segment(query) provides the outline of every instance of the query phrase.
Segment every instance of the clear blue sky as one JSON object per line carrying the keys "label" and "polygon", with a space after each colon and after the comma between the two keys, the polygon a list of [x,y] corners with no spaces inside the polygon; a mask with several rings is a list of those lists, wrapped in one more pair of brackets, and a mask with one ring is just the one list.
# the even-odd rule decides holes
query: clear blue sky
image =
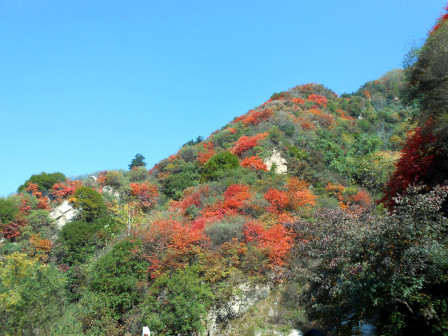
{"label": "clear blue sky", "polygon": [[125,169],[136,153],[143,153],[149,166],[176,152],[182,144],[199,135],[206,136],[237,116],[267,100],[271,94],[308,82],[322,83],[339,94],[356,90],[366,81],[375,79],[391,69],[399,68],[412,40],[421,41],[442,11],[447,0],[386,0],[364,1],[355,0],[285,1],[276,0],[168,1],[94,1],[0,0],[0,195],[8,195],[34,173],[60,171],[69,176],[81,175],[102,170]]}

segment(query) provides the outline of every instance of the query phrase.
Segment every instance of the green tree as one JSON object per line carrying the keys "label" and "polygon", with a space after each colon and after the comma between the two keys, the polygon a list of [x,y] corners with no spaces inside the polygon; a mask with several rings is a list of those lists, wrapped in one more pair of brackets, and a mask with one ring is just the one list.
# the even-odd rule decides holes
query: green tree
{"label": "green tree", "polygon": [[131,162],[129,165],[129,170],[133,169],[135,167],[139,167],[141,166],[146,167],[146,163],[144,162],[145,158],[144,156],[140,154],[136,154],[134,160],[133,158]]}
{"label": "green tree", "polygon": [[38,188],[40,192],[44,192],[52,188],[55,183],[57,183],[62,182],[66,180],[66,176],[62,173],[58,172],[48,174],[44,172],[41,172],[43,173],[37,175],[33,175],[22,185],[18,188],[18,192],[23,192],[27,187],[29,182],[30,183],[34,183],[38,185]]}
{"label": "green tree", "polygon": [[64,313],[64,291],[65,283],[63,275],[56,269],[52,266],[40,264],[37,260],[31,259],[22,253],[17,252],[10,255],[3,257],[0,263],[0,322],[2,335],[47,335],[57,319]]}
{"label": "green tree", "polygon": [[147,325],[159,335],[190,335],[204,330],[204,318],[206,317],[207,309],[212,302],[213,296],[209,285],[202,280],[196,267],[192,266],[178,271],[173,274],[165,274],[156,280],[150,290],[150,294],[143,304],[144,320]]}
{"label": "green tree", "polygon": [[19,211],[19,209],[17,205],[13,200],[9,199],[5,199],[1,198],[0,201],[0,224],[4,224],[6,223],[14,220],[16,216]]}
{"label": "green tree", "polygon": [[92,274],[89,280],[89,290],[103,296],[105,303],[110,309],[114,318],[118,320],[136,304],[140,301],[141,295],[137,289],[137,284],[145,279],[148,262],[135,253],[138,248],[138,243],[125,240],[114,245],[113,249],[97,261],[94,266]]}
{"label": "green tree", "polygon": [[73,204],[75,208],[80,210],[80,219],[91,222],[105,214],[107,209],[106,205],[101,194],[91,188],[87,187],[79,187],[74,194],[74,200]]}

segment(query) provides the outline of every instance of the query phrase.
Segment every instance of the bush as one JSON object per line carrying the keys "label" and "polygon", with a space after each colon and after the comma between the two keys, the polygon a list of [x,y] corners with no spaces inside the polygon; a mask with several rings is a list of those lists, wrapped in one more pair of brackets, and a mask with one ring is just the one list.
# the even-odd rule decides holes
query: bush
{"label": "bush", "polygon": [[143,258],[139,258],[134,252],[138,247],[137,243],[125,240],[114,245],[112,250],[98,260],[93,267],[92,274],[89,280],[89,290],[98,294],[102,294],[106,303],[113,313],[114,318],[118,320],[136,304],[140,301],[141,295],[137,289],[138,283],[145,279],[147,269],[149,265]]}
{"label": "bush", "polygon": [[229,171],[239,167],[239,160],[237,156],[231,153],[226,151],[227,152],[221,152],[215,155],[204,165],[201,176],[201,182],[209,181],[218,180],[222,172]]}
{"label": "bush", "polygon": [[180,157],[186,162],[191,162],[195,161],[199,152],[198,148],[193,146],[187,145],[186,145],[179,150]]}
{"label": "bush", "polygon": [[62,274],[52,266],[43,265],[28,257],[22,253],[15,253],[4,257],[0,262],[0,315],[1,335],[49,335],[49,331],[56,321],[64,312],[64,290],[65,282]]}
{"label": "bush", "polygon": [[120,188],[120,186],[124,183],[122,182],[123,176],[120,172],[116,171],[108,171],[106,174],[105,181],[105,185],[107,185],[116,188]]}
{"label": "bush", "polygon": [[213,245],[218,246],[226,242],[230,242],[234,238],[241,240],[243,236],[244,218],[240,218],[236,217],[228,220],[226,220],[208,225],[205,230],[205,234],[209,237]]}
{"label": "bush", "polygon": [[150,290],[151,295],[145,300],[143,307],[145,324],[147,325],[159,335],[192,335],[204,331],[204,321],[207,313],[207,309],[212,303],[213,295],[208,284],[203,282],[198,272],[196,267],[188,267],[171,274],[166,274],[157,279]]}
{"label": "bush", "polygon": [[28,225],[27,223],[27,228],[31,229],[32,232],[41,234],[45,238],[51,237],[54,233],[56,228],[49,216],[49,212],[46,210],[37,209],[39,210],[32,211],[27,217]]}
{"label": "bush", "polygon": [[0,224],[5,224],[14,220],[19,211],[19,209],[17,205],[13,200],[9,199],[5,199],[1,198],[0,201]]}
{"label": "bush", "polygon": [[81,221],[74,221],[66,224],[62,229],[59,236],[58,247],[60,246],[60,250],[62,261],[70,265],[75,264],[80,264],[84,262],[90,254],[94,253],[98,249],[104,245],[96,233],[100,226]]}
{"label": "bush", "polygon": [[174,173],[166,178],[163,182],[163,192],[169,197],[176,200],[180,198],[184,189],[197,185],[200,178],[198,165],[189,163],[187,164],[180,164],[176,169]]}
{"label": "bush", "polygon": [[[319,211],[312,225],[304,221],[296,223],[295,230],[302,240],[297,246],[296,255],[314,262],[316,266],[311,269],[310,279],[312,284],[303,301],[306,305],[312,317],[321,319],[322,324],[337,334],[353,334],[366,321],[376,324],[380,335],[437,334],[444,334],[448,332],[447,306],[448,282],[446,275],[448,268],[448,244],[446,238],[448,221],[439,211],[448,191],[448,187],[438,187],[426,194],[422,188],[408,188],[408,196],[397,198],[397,206],[393,212],[377,216],[370,212],[354,215],[339,209]],[[295,274],[304,274],[298,268]]]}
{"label": "bush", "polygon": [[141,182],[145,180],[149,175],[147,170],[146,167],[142,166],[138,166],[140,167],[135,167],[130,170],[126,175],[129,179],[130,182]]}
{"label": "bush", "polygon": [[48,174],[44,172],[41,172],[43,173],[37,175],[33,175],[22,185],[18,188],[18,192],[22,192],[27,188],[28,184],[29,183],[33,183],[38,185],[38,189],[40,192],[44,192],[52,188],[55,183],[57,183],[64,182],[66,179],[65,175],[59,172]]}
{"label": "bush", "polygon": [[90,222],[100,217],[105,213],[107,209],[104,201],[101,194],[94,190],[88,187],[80,187],[75,191],[74,198],[74,203],[73,201],[74,208],[81,210],[80,215],[80,219],[85,221]]}

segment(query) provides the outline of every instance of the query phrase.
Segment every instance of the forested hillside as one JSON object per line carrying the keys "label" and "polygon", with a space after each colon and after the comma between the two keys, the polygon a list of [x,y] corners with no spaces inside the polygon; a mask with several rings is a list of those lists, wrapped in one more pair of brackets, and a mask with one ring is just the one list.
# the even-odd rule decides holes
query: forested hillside
{"label": "forested hillside", "polygon": [[[305,84],[274,94],[265,102],[230,122],[207,137],[189,141],[174,154],[152,167],[146,167],[144,157],[137,155],[126,170],[96,172],[80,178],[68,178],[62,173],[36,174],[19,187],[17,193],[0,200],[0,335],[141,335],[142,326],[149,326],[154,335],[268,335],[275,331],[286,335],[288,330],[318,328],[331,335],[349,335],[359,332],[366,325],[375,326],[378,335],[408,335],[417,331],[423,335],[448,333],[447,196],[448,161],[447,157],[448,53],[446,49],[448,33],[447,15],[441,17],[422,48],[411,52],[405,70],[397,69],[361,86],[357,92],[339,96],[321,84]],[[236,296],[244,309],[237,313],[230,310]]]}

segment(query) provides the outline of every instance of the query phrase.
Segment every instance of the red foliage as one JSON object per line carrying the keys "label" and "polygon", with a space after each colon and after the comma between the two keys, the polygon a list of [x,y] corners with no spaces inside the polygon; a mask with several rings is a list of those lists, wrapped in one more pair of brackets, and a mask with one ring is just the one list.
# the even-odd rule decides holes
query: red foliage
{"label": "red foliage", "polygon": [[[440,18],[437,20],[437,24],[433,27],[429,33],[430,35],[434,33],[434,32],[438,30],[443,23],[448,20],[448,13],[442,13]],[[448,3],[443,9],[446,11],[448,11]]]}
{"label": "red foliage", "polygon": [[236,123],[241,121],[245,126],[250,125],[257,125],[263,121],[267,121],[273,114],[273,110],[267,108],[260,111],[256,111],[252,110],[248,112],[248,113],[237,118],[232,123]]}
{"label": "red foliage", "polygon": [[48,259],[48,255],[51,251],[53,244],[52,240],[41,238],[42,237],[36,235],[32,235],[29,241],[31,250],[29,251],[31,256],[33,256],[38,257],[41,261],[45,261]]}
{"label": "red foliage", "polygon": [[20,198],[21,198],[19,206],[19,212],[24,215],[28,215],[31,210],[32,209],[30,200],[24,195],[22,194],[20,194]]}
{"label": "red foliage", "polygon": [[368,192],[363,190],[361,191],[360,191],[355,195],[349,197],[350,200],[353,204],[361,206],[367,206],[371,204],[372,202],[372,201]]}
{"label": "red foliage", "polygon": [[285,262],[287,256],[292,246],[293,238],[293,234],[282,225],[280,224],[275,225],[266,230],[260,222],[253,221],[246,224],[243,232],[247,243],[255,243],[262,251],[266,253],[269,258],[272,265],[275,266],[282,266]]}
{"label": "red foliage", "polygon": [[301,98],[293,98],[292,101],[293,103],[302,105],[305,104],[305,100]]}
{"label": "red foliage", "polygon": [[239,155],[248,150],[256,146],[258,142],[268,136],[267,132],[263,133],[261,133],[251,137],[252,136],[241,136],[236,142],[231,150],[231,153],[238,155]]}
{"label": "red foliage", "polygon": [[224,202],[223,207],[228,208],[239,208],[243,206],[245,201],[249,200],[251,197],[249,186],[244,185],[240,184],[235,184],[228,187],[224,193]]}
{"label": "red foliage", "polygon": [[286,192],[277,190],[278,189],[270,188],[264,195],[265,199],[271,204],[271,207],[267,210],[272,211],[279,211],[286,208],[288,205],[289,201]]}
{"label": "red foliage", "polygon": [[328,102],[327,98],[323,96],[315,94],[310,94],[307,99],[310,101],[312,101],[318,105],[322,106],[326,106]]}
{"label": "red foliage", "polygon": [[368,92],[366,89],[363,93],[369,101],[370,99],[371,101],[371,96],[369,92]]}
{"label": "red foliage", "polygon": [[407,141],[401,152],[401,157],[396,164],[396,169],[386,186],[385,191],[385,195],[381,201],[390,207],[395,205],[393,198],[399,194],[404,195],[409,185],[421,182],[429,182],[428,180],[435,179],[438,174],[437,170],[439,170],[436,163],[437,155],[431,144],[435,143],[436,139],[429,130],[431,126],[429,122],[425,127],[417,127]]}
{"label": "red foliage", "polygon": [[7,239],[12,240],[21,235],[21,228],[24,227],[27,223],[27,221],[23,214],[19,214],[12,222],[6,223],[2,225],[1,226],[1,232],[3,237]]}
{"label": "red foliage", "polygon": [[156,203],[158,199],[159,193],[157,186],[149,183],[148,181],[143,183],[131,183],[130,185],[131,191],[131,195],[135,197],[138,201],[139,205],[145,210],[152,208]]}
{"label": "red foliage", "polygon": [[212,156],[216,154],[215,150],[213,148],[213,143],[209,142],[205,143],[202,143],[203,147],[204,147],[204,151],[199,153],[197,157],[198,161],[199,161],[200,165],[204,165]]}
{"label": "red foliage", "polygon": [[59,201],[64,198],[74,193],[76,189],[82,185],[82,181],[77,180],[73,181],[69,179],[68,178],[65,182],[57,183],[54,184],[50,192],[50,195],[57,201]]}
{"label": "red foliage", "polygon": [[41,209],[49,210],[48,198],[42,195],[42,194],[38,189],[38,185],[34,183],[29,182],[27,187],[26,190],[31,193],[31,194],[37,198],[37,206],[40,210]]}
{"label": "red foliage", "polygon": [[96,181],[100,186],[104,186],[106,183],[107,175],[108,171],[104,171],[100,172],[97,176],[97,180]]}
{"label": "red foliage", "polygon": [[301,180],[296,177],[291,177],[288,181],[286,186],[289,203],[289,207],[294,210],[309,209],[315,206],[317,202],[317,196],[313,194],[309,188],[309,183],[305,181]]}
{"label": "red foliage", "polygon": [[190,206],[194,205],[199,208],[202,204],[202,199],[209,194],[209,187],[207,186],[202,186],[199,190],[195,191],[194,192],[194,188],[189,188],[185,189],[184,194],[182,199],[178,201],[172,201],[171,203],[171,207],[181,209],[182,213],[186,213],[185,212]]}
{"label": "red foliage", "polygon": [[342,109],[338,109],[336,112],[339,116],[341,118],[348,121],[354,121],[355,119],[345,113]]}
{"label": "red foliage", "polygon": [[316,129],[317,126],[313,123],[305,120],[301,120],[300,123],[303,128],[307,130],[312,130]]}
{"label": "red foliage", "polygon": [[246,158],[241,161],[241,166],[246,167],[253,170],[261,170],[268,171],[266,164],[263,161],[260,157],[256,156],[252,156]]}

